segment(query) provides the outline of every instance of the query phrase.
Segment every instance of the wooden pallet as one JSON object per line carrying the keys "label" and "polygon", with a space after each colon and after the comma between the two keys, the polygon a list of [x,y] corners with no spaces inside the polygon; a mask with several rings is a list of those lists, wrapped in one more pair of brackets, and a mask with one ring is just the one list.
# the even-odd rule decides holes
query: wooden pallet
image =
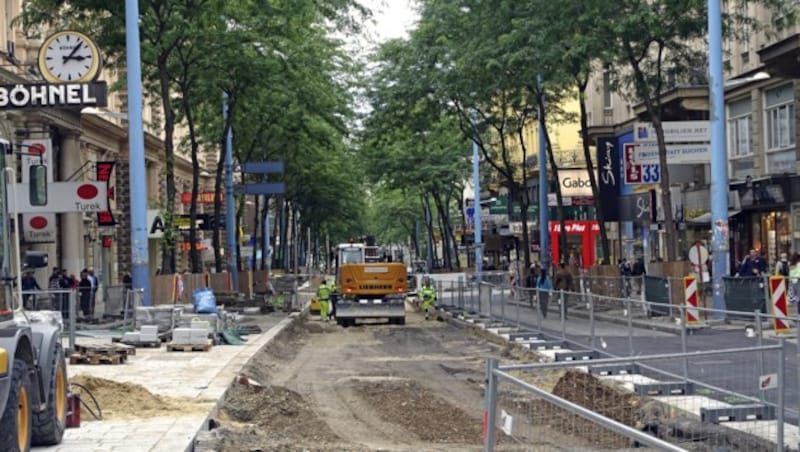
{"label": "wooden pallet", "polygon": [[211,342],[204,344],[181,344],[167,343],[167,351],[172,352],[186,352],[201,351],[205,352],[210,350],[212,346]]}
{"label": "wooden pallet", "polygon": [[87,345],[75,344],[75,351],[80,354],[87,355],[115,355],[132,356],[136,354],[136,348],[122,343],[113,343],[106,345]]}
{"label": "wooden pallet", "polygon": [[100,365],[104,364],[109,365],[113,365],[124,364],[127,360],[127,355],[117,354],[97,354],[87,355],[79,353],[72,353],[69,358],[70,365],[82,364],[91,365]]}
{"label": "wooden pallet", "polygon": [[117,344],[121,344],[129,346],[136,348],[160,348],[161,344],[161,340],[155,341],[123,341],[122,338],[113,338],[112,342]]}

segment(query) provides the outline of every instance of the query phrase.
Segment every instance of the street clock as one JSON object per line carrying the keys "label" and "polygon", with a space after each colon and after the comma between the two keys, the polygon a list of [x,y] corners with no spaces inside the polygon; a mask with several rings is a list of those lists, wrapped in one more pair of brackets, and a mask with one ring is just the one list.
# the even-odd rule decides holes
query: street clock
{"label": "street clock", "polygon": [[47,82],[54,83],[68,83],[87,82],[95,80],[99,74],[102,66],[100,52],[95,42],[84,33],[72,30],[58,31],[46,38],[39,51],[38,60],[39,71]]}

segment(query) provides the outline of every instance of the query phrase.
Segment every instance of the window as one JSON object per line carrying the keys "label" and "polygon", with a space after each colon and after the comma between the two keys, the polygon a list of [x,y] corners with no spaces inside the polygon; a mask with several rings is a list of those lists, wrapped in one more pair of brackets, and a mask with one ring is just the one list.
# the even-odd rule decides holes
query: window
{"label": "window", "polygon": [[751,155],[752,151],[750,139],[750,132],[752,125],[752,118],[749,114],[742,117],[728,119],[728,125],[729,135],[730,157],[733,158]]}
{"label": "window", "polygon": [[750,96],[746,98],[731,102],[728,106],[728,119],[727,123],[729,155],[731,159],[751,155],[753,152],[751,144],[752,120],[752,108]]}
{"label": "window", "polygon": [[606,66],[603,71],[603,109],[612,109],[613,107],[612,101],[613,85],[614,80],[612,71],[610,66]]}
{"label": "window", "polygon": [[796,162],[795,149],[796,140],[795,111],[793,85],[791,83],[764,92],[764,98],[765,107],[764,116],[765,140],[766,150],[766,168],[768,174],[773,174],[793,171]]}
{"label": "window", "polygon": [[768,140],[767,147],[767,151],[774,151],[784,149],[795,145],[794,126],[794,121],[795,113],[793,104],[787,104],[768,109],[766,112],[767,118],[767,136]]}

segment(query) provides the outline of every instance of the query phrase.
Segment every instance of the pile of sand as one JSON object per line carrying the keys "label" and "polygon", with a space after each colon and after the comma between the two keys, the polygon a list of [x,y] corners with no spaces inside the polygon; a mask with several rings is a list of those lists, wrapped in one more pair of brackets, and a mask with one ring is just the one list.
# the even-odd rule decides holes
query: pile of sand
{"label": "pile of sand", "polygon": [[[195,399],[166,397],[153,394],[141,385],[114,381],[87,375],[78,375],[71,378],[69,382],[79,384],[90,391],[91,396],[82,388],[72,384],[70,389],[80,395],[81,399],[94,411],[96,412],[93,396],[102,411],[103,419],[127,419],[151,417],[161,415],[174,415],[192,413],[197,413],[209,410],[209,402]],[[89,421],[96,420],[84,409],[82,420]]]}

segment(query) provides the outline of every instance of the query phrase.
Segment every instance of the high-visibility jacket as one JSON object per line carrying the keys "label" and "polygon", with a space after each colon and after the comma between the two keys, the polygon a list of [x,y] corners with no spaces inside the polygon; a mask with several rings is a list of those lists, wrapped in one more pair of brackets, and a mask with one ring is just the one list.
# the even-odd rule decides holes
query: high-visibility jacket
{"label": "high-visibility jacket", "polygon": [[436,296],[435,291],[430,287],[424,287],[421,292],[421,296],[423,301],[427,302],[432,301],[434,301]]}
{"label": "high-visibility jacket", "polygon": [[336,284],[335,281],[331,281],[328,285],[328,286],[330,293],[332,293],[337,292],[337,288],[338,289]]}
{"label": "high-visibility jacket", "polygon": [[330,293],[330,289],[328,285],[326,284],[321,284],[318,289],[318,295],[319,299],[323,301],[327,301],[329,298]]}

